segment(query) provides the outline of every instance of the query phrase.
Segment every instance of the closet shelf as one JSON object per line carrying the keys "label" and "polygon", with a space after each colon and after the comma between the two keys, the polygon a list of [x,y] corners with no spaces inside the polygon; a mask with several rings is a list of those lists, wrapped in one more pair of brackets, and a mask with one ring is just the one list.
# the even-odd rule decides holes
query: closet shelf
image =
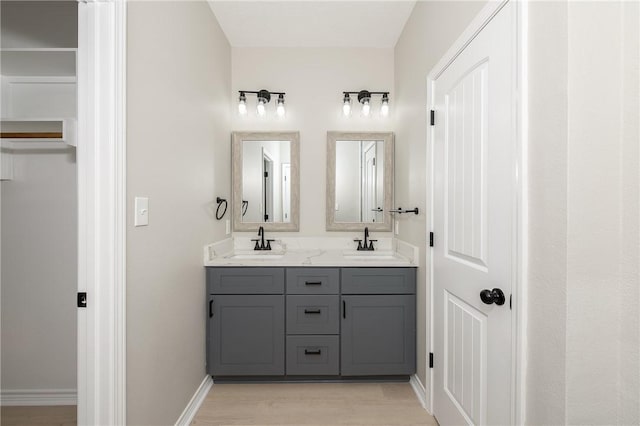
{"label": "closet shelf", "polygon": [[0,138],[3,148],[14,149],[39,148],[64,148],[69,145],[76,146],[76,120],[72,118],[48,119],[24,119],[9,118],[0,120]]}

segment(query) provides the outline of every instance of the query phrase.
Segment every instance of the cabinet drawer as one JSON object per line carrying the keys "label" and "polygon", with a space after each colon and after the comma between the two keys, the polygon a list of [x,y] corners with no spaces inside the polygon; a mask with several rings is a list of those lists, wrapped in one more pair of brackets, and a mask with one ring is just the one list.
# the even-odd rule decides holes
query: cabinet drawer
{"label": "cabinet drawer", "polygon": [[330,268],[287,268],[286,273],[286,285],[288,294],[338,294],[339,286],[339,270]]}
{"label": "cabinet drawer", "polygon": [[287,304],[286,311],[286,316],[287,334],[339,334],[339,296],[335,295],[288,295],[286,299]]}
{"label": "cabinet drawer", "polygon": [[344,268],[341,270],[342,294],[415,294],[415,268]]}
{"label": "cabinet drawer", "polygon": [[339,375],[339,336],[288,336],[286,342],[286,375]]}
{"label": "cabinet drawer", "polygon": [[284,268],[207,268],[207,289],[209,294],[284,294]]}

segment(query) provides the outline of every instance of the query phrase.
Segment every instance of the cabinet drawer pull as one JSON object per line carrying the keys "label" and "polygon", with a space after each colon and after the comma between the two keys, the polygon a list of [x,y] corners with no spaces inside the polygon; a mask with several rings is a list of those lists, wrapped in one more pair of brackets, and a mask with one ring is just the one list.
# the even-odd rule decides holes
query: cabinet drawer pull
{"label": "cabinet drawer pull", "polygon": [[213,317],[213,300],[212,298],[209,302],[209,318]]}
{"label": "cabinet drawer pull", "polygon": [[343,318],[347,319],[346,318],[346,303],[343,299],[342,303],[343,307]]}
{"label": "cabinet drawer pull", "polygon": [[322,285],[322,281],[305,281],[305,285]]}
{"label": "cabinet drawer pull", "polygon": [[321,355],[321,349],[312,349],[314,350],[309,349],[305,349],[304,353],[306,354],[304,355]]}
{"label": "cabinet drawer pull", "polygon": [[320,314],[321,312],[321,310],[319,309],[305,309],[304,312],[306,314]]}

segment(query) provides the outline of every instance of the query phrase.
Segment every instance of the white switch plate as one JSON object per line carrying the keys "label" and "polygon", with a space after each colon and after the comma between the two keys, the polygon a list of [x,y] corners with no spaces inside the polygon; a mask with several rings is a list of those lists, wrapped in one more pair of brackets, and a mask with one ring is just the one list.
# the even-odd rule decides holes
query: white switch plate
{"label": "white switch plate", "polygon": [[230,222],[230,221],[228,218],[225,223],[226,229],[226,235],[229,235],[231,231]]}
{"label": "white switch plate", "polygon": [[147,197],[135,197],[135,209],[134,226],[136,227],[143,226],[147,226],[149,223],[149,206]]}
{"label": "white switch plate", "polygon": [[395,223],[395,235],[398,235],[399,233],[399,221],[396,220]]}

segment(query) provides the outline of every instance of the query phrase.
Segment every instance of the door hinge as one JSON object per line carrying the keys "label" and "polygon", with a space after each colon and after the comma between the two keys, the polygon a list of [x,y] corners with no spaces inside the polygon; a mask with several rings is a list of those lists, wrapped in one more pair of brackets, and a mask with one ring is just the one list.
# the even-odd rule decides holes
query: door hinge
{"label": "door hinge", "polygon": [[429,368],[433,368],[434,364],[434,355],[433,353],[429,353]]}
{"label": "door hinge", "polygon": [[82,308],[86,308],[87,306],[87,296],[86,292],[78,292],[77,295],[77,307]]}
{"label": "door hinge", "polygon": [[264,173],[264,177],[267,178],[268,176],[268,172],[265,171]]}
{"label": "door hinge", "polygon": [[429,239],[429,245],[430,247],[434,247],[434,233],[432,232],[430,232]]}
{"label": "door hinge", "polygon": [[435,125],[435,110],[430,110],[430,125],[433,126]]}

